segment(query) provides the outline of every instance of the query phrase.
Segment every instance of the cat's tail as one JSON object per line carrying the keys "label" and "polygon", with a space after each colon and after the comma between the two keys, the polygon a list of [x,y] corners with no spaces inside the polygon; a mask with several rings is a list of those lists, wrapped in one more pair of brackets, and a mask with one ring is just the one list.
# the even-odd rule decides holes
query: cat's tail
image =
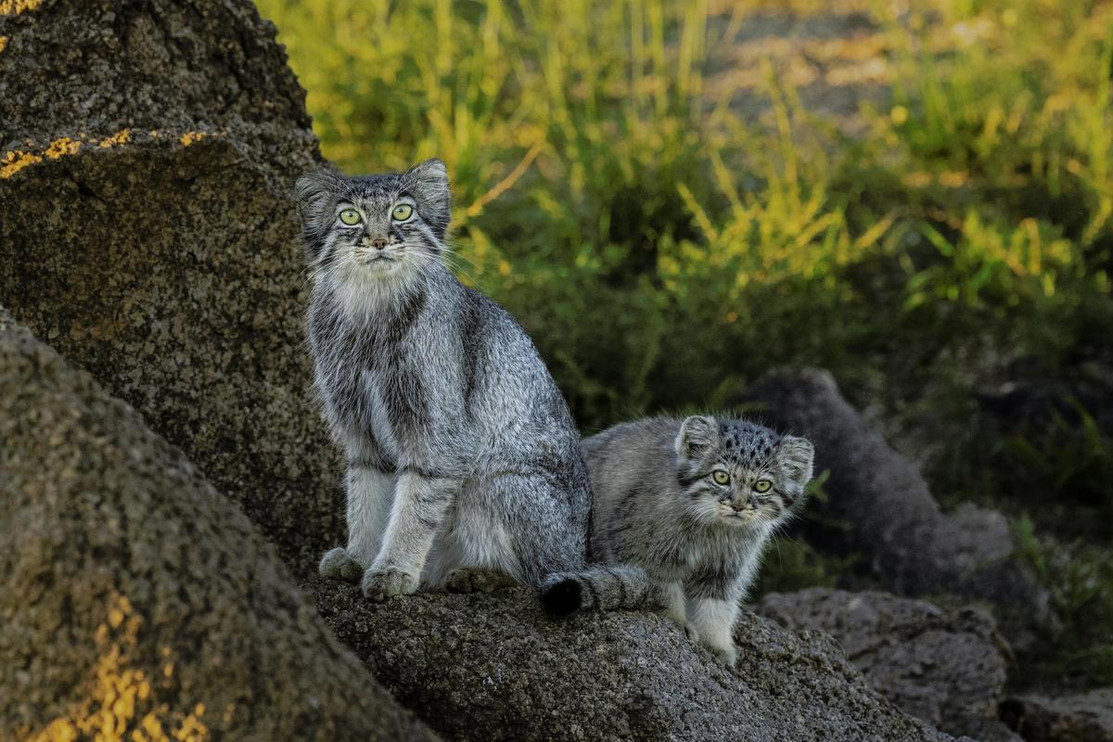
{"label": "cat's tail", "polygon": [[543,607],[549,613],[555,615],[566,615],[583,610],[654,610],[663,606],[663,601],[659,591],[642,568],[633,566],[612,566],[593,564],[574,572],[559,572],[548,575],[542,582],[540,596]]}

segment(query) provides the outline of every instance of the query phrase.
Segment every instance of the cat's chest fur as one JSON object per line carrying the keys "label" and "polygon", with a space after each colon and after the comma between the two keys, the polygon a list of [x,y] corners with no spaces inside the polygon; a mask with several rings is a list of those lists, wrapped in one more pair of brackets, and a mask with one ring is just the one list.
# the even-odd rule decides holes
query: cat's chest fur
{"label": "cat's chest fur", "polygon": [[414,442],[430,425],[430,391],[421,371],[418,355],[423,339],[418,326],[425,299],[420,293],[359,321],[353,321],[326,304],[310,317],[310,334],[316,360],[316,385],[324,400],[330,416],[342,429],[352,431],[364,439],[361,445],[377,448],[376,453],[394,462],[412,452]]}

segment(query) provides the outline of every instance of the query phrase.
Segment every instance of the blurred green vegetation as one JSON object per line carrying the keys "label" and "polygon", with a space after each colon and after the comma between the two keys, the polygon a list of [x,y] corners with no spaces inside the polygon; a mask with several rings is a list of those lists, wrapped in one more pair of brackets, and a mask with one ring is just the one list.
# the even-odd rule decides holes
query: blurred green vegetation
{"label": "blurred green vegetation", "polygon": [[[941,500],[992,503],[1081,558],[1096,599],[1058,601],[1066,629],[1085,621],[1092,654],[1084,677],[1113,683],[1113,609],[1094,627],[1092,605],[1113,597],[1113,575],[1101,556],[1110,536],[1113,397],[1113,309],[1109,274],[1113,261],[1113,107],[1113,3],[1093,0],[935,0],[898,16],[887,2],[864,2],[874,45],[890,71],[883,97],[863,100],[852,136],[802,104],[799,93],[766,63],[756,88],[721,72],[711,56],[756,13],[784,11],[772,3],[552,0],[258,0],[262,14],[276,23],[304,88],[324,154],[348,173],[392,171],[434,154],[449,163],[455,196],[455,257],[461,277],[504,304],[528,328],[587,433],[647,411],[729,405],[740,388],[774,365],[805,364],[828,367],[854,401],[935,438],[925,468]],[[833,583],[840,568],[803,542],[785,540],[770,558],[764,588]],[[1024,394],[1049,387],[1042,409],[1021,420],[1000,411],[1031,408]],[[1032,547],[1032,561],[1050,581],[1054,561]],[[828,3],[793,2],[792,12],[823,14]],[[1070,647],[1058,638],[1048,656],[1074,662]],[[1036,666],[1053,677],[1056,663],[1042,656]]]}

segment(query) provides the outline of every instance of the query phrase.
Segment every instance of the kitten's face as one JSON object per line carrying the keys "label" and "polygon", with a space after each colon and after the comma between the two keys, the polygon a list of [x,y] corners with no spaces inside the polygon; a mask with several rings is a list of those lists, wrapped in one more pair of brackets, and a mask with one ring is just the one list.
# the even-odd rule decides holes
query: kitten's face
{"label": "kitten's face", "polygon": [[450,215],[449,185],[443,162],[431,160],[402,173],[346,178],[324,172],[305,175],[296,186],[305,247],[315,280],[329,279],[348,287],[398,282],[414,275],[430,262],[440,259]]}
{"label": "kitten's face", "polygon": [[684,422],[676,442],[680,479],[685,503],[704,522],[720,522],[739,527],[779,521],[803,498],[805,486],[812,476],[814,451],[810,442],[802,438],[779,435],[765,427],[742,421],[721,421],[708,417],[689,417]]}

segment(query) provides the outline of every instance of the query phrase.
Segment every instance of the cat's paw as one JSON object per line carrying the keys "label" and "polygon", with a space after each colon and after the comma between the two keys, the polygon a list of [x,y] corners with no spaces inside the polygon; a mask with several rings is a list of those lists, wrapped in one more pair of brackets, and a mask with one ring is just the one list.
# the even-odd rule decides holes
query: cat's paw
{"label": "cat's paw", "polygon": [[419,586],[419,575],[396,568],[391,567],[384,569],[369,568],[363,575],[361,585],[362,594],[376,603],[395,596],[413,594]]}
{"label": "cat's paw", "polygon": [[691,623],[684,623],[682,627],[686,637],[693,642],[700,642],[700,636],[698,631]]}
{"label": "cat's paw", "polygon": [[444,583],[444,589],[449,592],[460,593],[492,593],[516,586],[517,582],[508,574],[491,569],[471,568],[458,568],[449,574]]}
{"label": "cat's paw", "polygon": [[328,551],[321,560],[318,570],[321,577],[342,580],[353,583],[359,583],[364,573],[364,568],[350,554],[344,547],[337,547]]}
{"label": "cat's paw", "polygon": [[734,646],[730,645],[726,646],[714,645],[706,644],[707,648],[721,661],[729,668],[733,669],[736,665],[737,659],[737,651]]}

